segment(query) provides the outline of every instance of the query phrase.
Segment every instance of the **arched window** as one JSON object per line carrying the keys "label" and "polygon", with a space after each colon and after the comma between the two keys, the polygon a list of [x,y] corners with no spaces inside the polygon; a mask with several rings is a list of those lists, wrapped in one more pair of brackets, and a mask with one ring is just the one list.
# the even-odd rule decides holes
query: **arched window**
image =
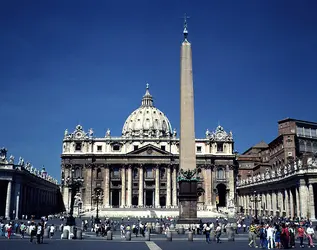
{"label": "arched window", "polygon": [[217,179],[225,179],[225,176],[223,168],[219,168],[217,171]]}
{"label": "arched window", "polygon": [[98,168],[96,174],[96,179],[101,179],[101,176],[102,172],[100,168]]}
{"label": "arched window", "polygon": [[81,169],[79,167],[75,167],[75,169],[73,169],[73,177],[76,178],[81,177]]}

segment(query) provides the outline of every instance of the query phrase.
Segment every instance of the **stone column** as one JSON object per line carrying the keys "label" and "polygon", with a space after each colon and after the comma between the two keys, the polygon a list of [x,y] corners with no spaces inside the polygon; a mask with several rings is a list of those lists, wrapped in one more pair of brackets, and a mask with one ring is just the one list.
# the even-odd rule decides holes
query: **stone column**
{"label": "stone column", "polygon": [[169,166],[171,165],[167,166],[167,189],[166,193],[167,191],[166,196],[166,206],[167,208],[171,207],[171,166]]}
{"label": "stone column", "polygon": [[177,207],[178,202],[177,195],[177,168],[174,164],[173,168],[172,183],[172,190],[173,188],[172,192],[172,205],[173,207]]}
{"label": "stone column", "polygon": [[308,216],[308,206],[309,202],[308,189],[306,185],[300,185],[299,189],[300,201],[300,205],[301,217],[307,218]]}
{"label": "stone column", "polygon": [[130,207],[132,206],[132,167],[133,166],[129,165],[128,170],[128,183],[127,192],[128,190],[127,194],[128,198],[127,196],[127,206]]}
{"label": "stone column", "polygon": [[277,211],[277,197],[275,192],[273,190],[272,195],[272,206],[273,216],[275,216]]}
{"label": "stone column", "polygon": [[126,205],[126,171],[125,166],[122,166],[121,171],[121,207],[125,207]]}
{"label": "stone column", "polygon": [[302,217],[301,216],[300,204],[299,191],[297,187],[295,188],[296,202],[296,212],[298,217]]}
{"label": "stone column", "polygon": [[294,214],[294,203],[292,189],[290,189],[289,192],[290,207],[290,216],[293,220]]}
{"label": "stone column", "polygon": [[160,208],[160,171],[159,166],[156,166],[155,171],[155,208]]}
{"label": "stone column", "polygon": [[105,168],[104,181],[104,197],[103,206],[107,208],[110,207],[110,184],[109,167],[108,164]]}
{"label": "stone column", "polygon": [[141,164],[139,167],[139,190],[138,205],[141,207],[145,206],[144,205],[144,172],[143,167]]}
{"label": "stone column", "polygon": [[314,195],[313,185],[311,184],[309,184],[309,198],[308,196],[309,204],[309,210],[310,214],[308,215],[310,215],[309,219],[311,220],[315,220],[316,218],[315,212]]}
{"label": "stone column", "polygon": [[283,216],[283,208],[284,210],[283,203],[283,196],[282,191],[278,191],[278,204],[280,215],[281,216]]}
{"label": "stone column", "polygon": [[16,184],[16,204],[15,215],[15,219],[17,220],[19,219],[19,215],[20,201],[21,191],[20,193],[21,189],[21,185],[20,184]]}
{"label": "stone column", "polygon": [[207,208],[209,208],[211,204],[211,174],[211,170],[210,166],[205,166],[205,176],[206,178],[204,182],[205,195],[206,199],[206,204]]}
{"label": "stone column", "polygon": [[285,207],[286,217],[290,217],[289,204],[289,199],[288,190],[285,189],[284,194],[285,198],[284,202],[285,200]]}
{"label": "stone column", "polygon": [[12,182],[10,181],[9,180],[7,186],[6,203],[5,212],[5,216],[7,220],[10,220],[11,208],[11,196]]}

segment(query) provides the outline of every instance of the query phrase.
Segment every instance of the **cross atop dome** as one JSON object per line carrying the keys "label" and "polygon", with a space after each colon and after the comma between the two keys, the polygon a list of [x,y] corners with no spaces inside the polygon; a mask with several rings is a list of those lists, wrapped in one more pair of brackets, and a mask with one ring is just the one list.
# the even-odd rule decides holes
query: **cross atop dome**
{"label": "cross atop dome", "polygon": [[145,106],[152,107],[153,105],[153,98],[149,91],[149,83],[146,83],[146,91],[142,99],[142,105],[140,106]]}

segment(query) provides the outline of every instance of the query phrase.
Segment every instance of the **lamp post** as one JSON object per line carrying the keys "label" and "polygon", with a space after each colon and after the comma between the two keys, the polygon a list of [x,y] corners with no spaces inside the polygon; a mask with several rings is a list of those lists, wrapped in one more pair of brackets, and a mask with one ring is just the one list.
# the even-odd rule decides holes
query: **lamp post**
{"label": "lamp post", "polygon": [[252,196],[250,198],[250,202],[254,203],[255,211],[255,222],[258,223],[258,215],[257,206],[258,202],[261,202],[262,200],[262,196],[256,193],[258,192],[254,191]]}
{"label": "lamp post", "polygon": [[96,210],[96,214],[95,223],[100,223],[99,214],[99,202],[101,202],[104,196],[103,194],[103,190],[99,187],[98,187],[94,189],[94,194],[92,196],[93,199],[96,200],[97,209]]}
{"label": "lamp post", "polygon": [[66,178],[63,177],[61,181],[62,181],[62,185],[68,188],[70,188],[71,192],[71,201],[69,215],[67,218],[66,225],[69,226],[74,226],[75,224],[75,219],[73,216],[74,204],[75,200],[75,196],[79,189],[82,185],[84,181],[85,180],[81,177],[74,176],[75,169],[71,169],[71,176],[67,176]]}

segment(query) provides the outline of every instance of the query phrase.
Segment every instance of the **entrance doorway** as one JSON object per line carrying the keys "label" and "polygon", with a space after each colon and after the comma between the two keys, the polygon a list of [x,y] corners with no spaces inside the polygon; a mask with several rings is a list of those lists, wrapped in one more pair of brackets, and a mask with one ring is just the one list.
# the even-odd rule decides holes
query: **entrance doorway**
{"label": "entrance doorway", "polygon": [[114,207],[119,207],[120,203],[119,202],[120,198],[119,191],[118,189],[113,189],[112,192],[112,204],[110,204]]}
{"label": "entrance doorway", "polygon": [[138,206],[138,196],[133,196],[132,199],[132,206]]}
{"label": "entrance doorway", "polygon": [[166,205],[166,196],[161,196],[160,199],[160,205],[161,207],[165,207]]}
{"label": "entrance doorway", "polygon": [[221,183],[222,184],[218,184],[216,188],[217,188],[218,198],[219,200],[218,207],[226,207],[226,185],[225,185]]}
{"label": "entrance doorway", "polygon": [[153,197],[154,191],[152,190],[146,190],[146,204],[144,205],[149,206],[153,206]]}

